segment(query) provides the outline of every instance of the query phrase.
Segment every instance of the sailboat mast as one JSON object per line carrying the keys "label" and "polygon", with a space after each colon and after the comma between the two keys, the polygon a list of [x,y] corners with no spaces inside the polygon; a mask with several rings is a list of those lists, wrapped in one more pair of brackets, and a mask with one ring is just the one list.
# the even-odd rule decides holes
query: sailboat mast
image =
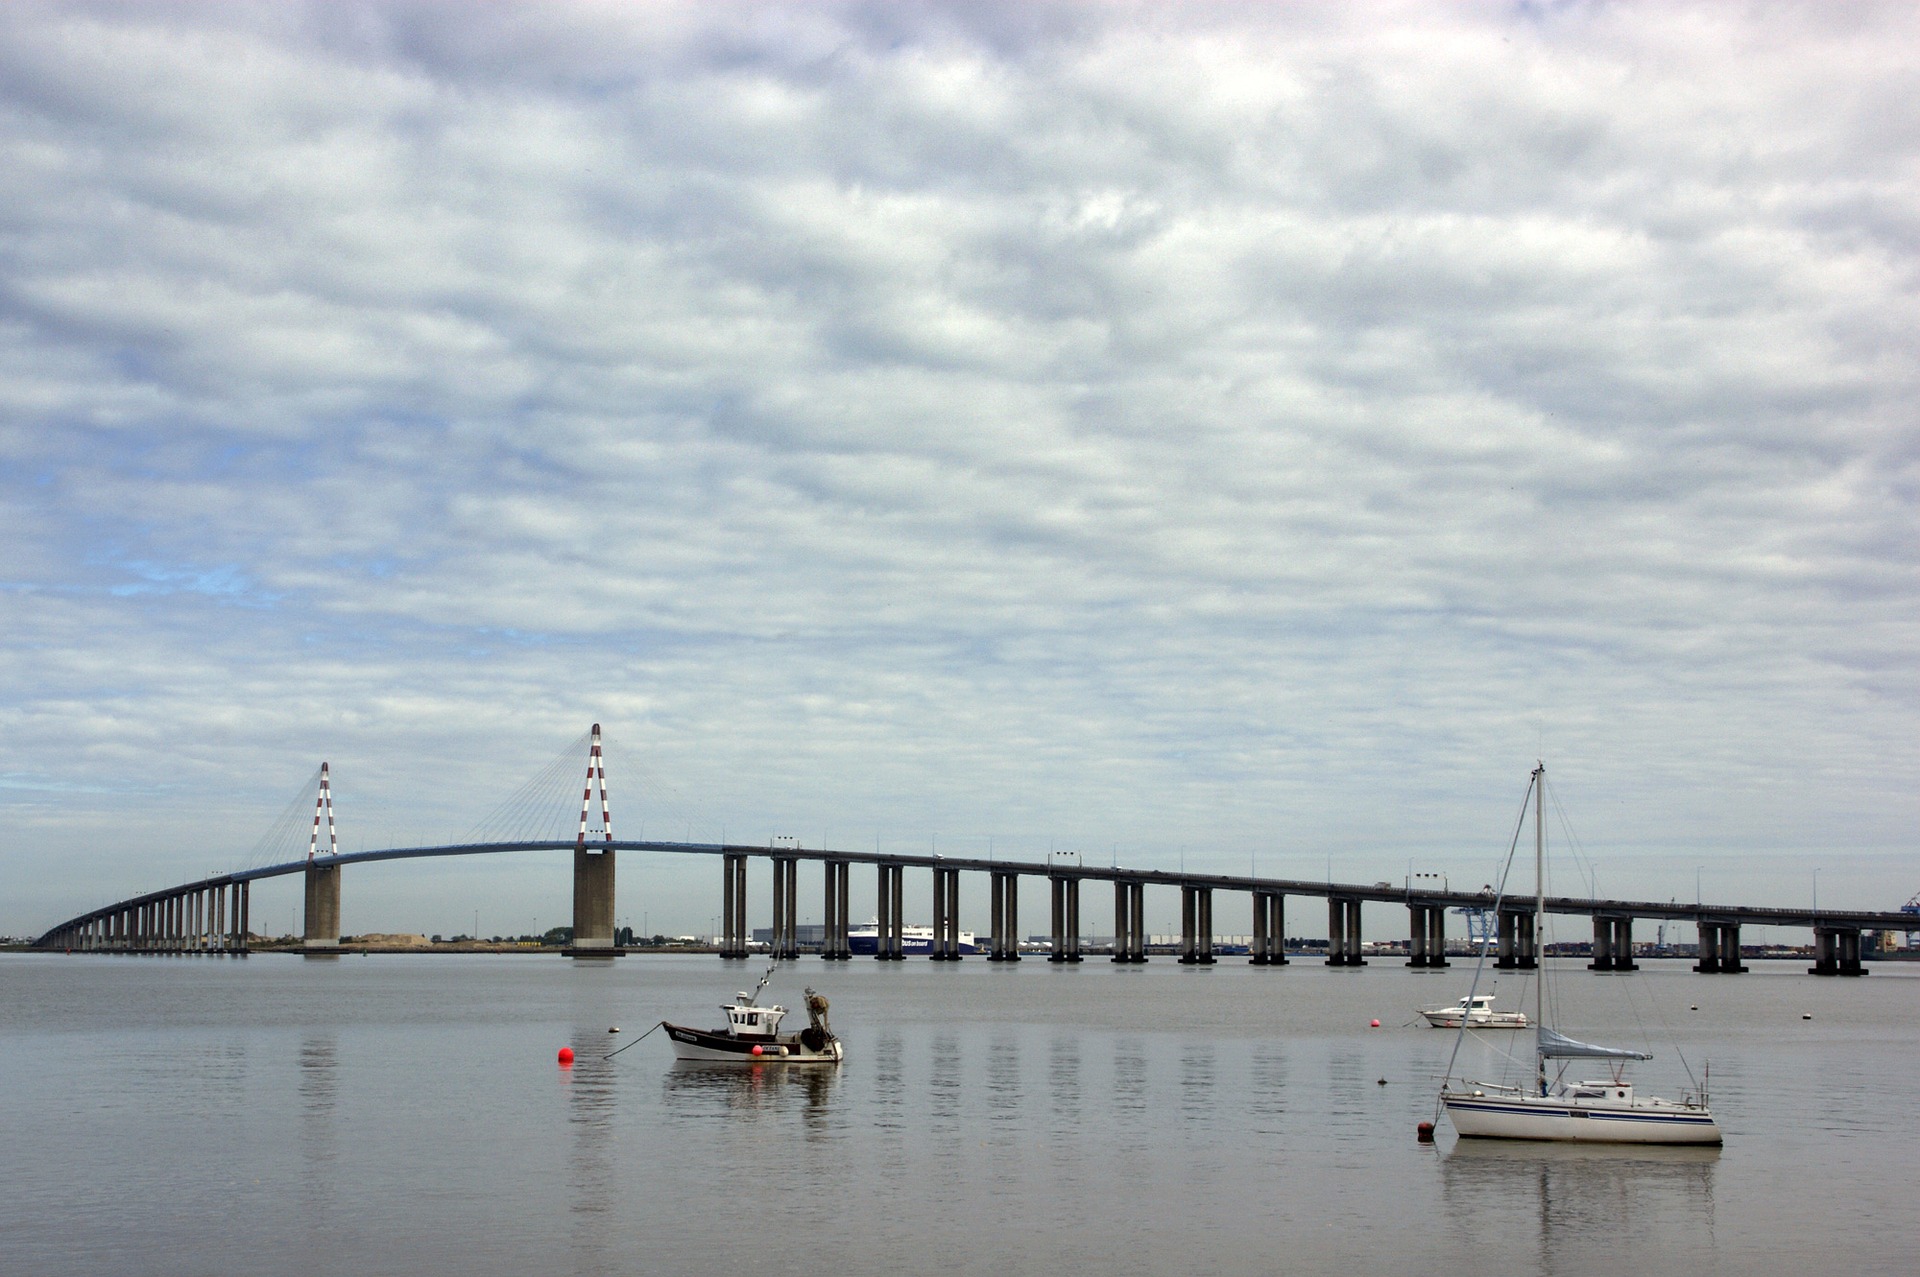
{"label": "sailboat mast", "polygon": [[1545,1058],[1538,1050],[1539,1026],[1544,1026],[1544,980],[1546,969],[1546,948],[1544,932],[1544,822],[1543,812],[1544,762],[1538,760],[1533,778],[1535,809],[1536,874],[1536,895],[1533,931],[1533,938],[1537,968],[1535,981],[1536,1003],[1536,1054],[1538,1087],[1541,1094],[1545,1094],[1546,1083]]}

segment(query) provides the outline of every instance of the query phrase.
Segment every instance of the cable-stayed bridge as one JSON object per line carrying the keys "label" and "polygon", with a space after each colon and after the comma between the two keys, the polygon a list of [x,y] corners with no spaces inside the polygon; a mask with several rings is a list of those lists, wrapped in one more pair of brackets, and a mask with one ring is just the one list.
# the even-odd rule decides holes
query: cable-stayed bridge
{"label": "cable-stayed bridge", "polygon": [[[76,952],[245,955],[249,948],[251,883],[297,873],[305,876],[303,950],[317,955],[338,950],[343,871],[349,866],[384,861],[573,850],[573,957],[616,957],[614,910],[617,857],[623,852],[710,856],[720,861],[722,958],[748,957],[748,862],[770,861],[772,957],[797,959],[800,864],[820,864],[825,918],[820,955],[829,961],[850,958],[848,901],[851,866],[870,866],[877,874],[875,957],[897,961],[905,956],[905,876],[908,869],[930,873],[933,933],[927,955],[938,962],[960,960],[960,874],[987,874],[991,884],[988,959],[1019,961],[1019,892],[1022,878],[1049,885],[1051,962],[1082,962],[1081,894],[1085,883],[1110,883],[1113,891],[1112,961],[1146,962],[1145,892],[1149,886],[1179,891],[1181,903],[1180,963],[1215,963],[1214,893],[1248,894],[1252,923],[1249,959],[1254,965],[1284,966],[1285,899],[1324,899],[1328,910],[1328,965],[1364,966],[1361,919],[1367,902],[1407,908],[1409,967],[1447,967],[1444,918],[1450,908],[1491,914],[1488,942],[1498,968],[1535,969],[1543,954],[1532,898],[1450,890],[1424,882],[1358,884],[1087,865],[1054,857],[1042,862],[808,848],[786,838],[765,847],[710,841],[615,838],[598,726],[486,821],[486,836],[448,844],[339,852],[326,763],[257,849],[254,866],[118,900],[53,926],[34,942],[41,949]],[[1607,972],[1636,970],[1633,927],[1637,920],[1691,922],[1699,929],[1696,972],[1742,973],[1742,925],[1807,927],[1815,939],[1815,975],[1863,975],[1862,932],[1908,930],[1913,914],[1558,897],[1540,902],[1547,913],[1588,917],[1593,927],[1590,968]],[[588,753],[578,823],[571,836],[501,836],[555,820],[551,791],[556,777],[578,765],[581,745]],[[307,832],[306,855],[281,859],[291,830]]]}

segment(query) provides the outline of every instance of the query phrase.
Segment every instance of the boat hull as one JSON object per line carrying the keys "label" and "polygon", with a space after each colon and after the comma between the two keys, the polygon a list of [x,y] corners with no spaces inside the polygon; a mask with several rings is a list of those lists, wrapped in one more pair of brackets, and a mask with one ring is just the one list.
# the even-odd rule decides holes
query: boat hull
{"label": "boat hull", "polygon": [[746,1065],[769,1064],[838,1064],[842,1058],[842,1045],[836,1037],[817,1042],[808,1041],[809,1033],[779,1035],[770,1039],[748,1040],[731,1035],[662,1022],[679,1060]]}
{"label": "boat hull", "polygon": [[1706,1109],[1658,1101],[1640,1101],[1628,1106],[1569,1102],[1549,1097],[1498,1096],[1452,1093],[1442,1095],[1442,1106],[1461,1137],[1585,1143],[1721,1145],[1723,1135]]}
{"label": "boat hull", "polygon": [[[1495,1012],[1490,1015],[1476,1015],[1467,1019],[1467,1027],[1474,1029],[1503,1029],[1518,1030],[1532,1027],[1524,1013]],[[1456,1029],[1461,1028],[1462,1018],[1457,1011],[1430,1011],[1421,1013],[1433,1028]]]}
{"label": "boat hull", "polygon": [[[872,931],[854,931],[849,933],[847,942],[850,953],[857,956],[875,956],[878,952],[878,934]],[[933,950],[933,939],[929,930],[928,934],[916,934],[909,932],[902,936],[902,956],[930,956]],[[963,955],[971,955],[984,952],[976,943],[972,933],[962,933],[956,951]]]}

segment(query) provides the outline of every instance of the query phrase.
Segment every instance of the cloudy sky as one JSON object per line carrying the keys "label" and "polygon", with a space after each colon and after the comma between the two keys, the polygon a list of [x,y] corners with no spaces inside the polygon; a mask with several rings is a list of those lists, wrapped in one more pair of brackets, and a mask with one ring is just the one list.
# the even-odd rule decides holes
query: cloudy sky
{"label": "cloudy sky", "polygon": [[[1910,6],[821,4],[36,4],[0,7],[0,663],[0,931],[30,932],[106,900],[244,864],[326,758],[345,850],[460,838],[600,720],[611,738],[616,832],[1096,859],[1367,882],[1432,871],[1476,887],[1496,872],[1534,759],[1543,756],[1601,894],[1805,903],[1890,909],[1920,889],[1920,417],[1920,20]],[[565,855],[352,870],[347,930],[493,931],[564,921],[570,878]],[[705,931],[719,896],[709,861],[632,857],[621,863],[621,920]],[[267,930],[291,919],[292,879],[255,893]]]}

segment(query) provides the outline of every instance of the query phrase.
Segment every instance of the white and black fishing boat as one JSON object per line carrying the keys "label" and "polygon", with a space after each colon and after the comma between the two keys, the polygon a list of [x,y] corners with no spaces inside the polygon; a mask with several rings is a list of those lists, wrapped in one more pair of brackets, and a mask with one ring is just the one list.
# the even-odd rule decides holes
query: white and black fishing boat
{"label": "white and black fishing boat", "polygon": [[[1443,1084],[1439,1103],[1461,1137],[1626,1144],[1721,1145],[1723,1136],[1709,1109],[1705,1088],[1677,1102],[1638,1094],[1622,1075],[1627,1061],[1652,1059],[1648,1052],[1583,1043],[1547,1027],[1544,1018],[1545,955],[1543,943],[1536,989],[1534,1077],[1531,1085],[1521,1086],[1455,1080],[1450,1074]],[[1535,935],[1544,938],[1544,765],[1531,774],[1536,840]],[[1605,1062],[1607,1076],[1598,1080],[1566,1080],[1566,1071],[1572,1061]]]}
{"label": "white and black fishing boat", "polygon": [[752,992],[738,992],[733,1003],[721,1006],[727,1020],[723,1029],[708,1030],[661,1022],[672,1041],[677,1059],[713,1063],[755,1064],[776,1063],[799,1064],[838,1064],[843,1058],[843,1046],[828,1024],[829,1001],[809,987],[804,992],[809,1026],[796,1033],[779,1033],[779,1024],[788,1011],[779,1005],[762,1006],[756,1001],[774,974],[771,966]]}

